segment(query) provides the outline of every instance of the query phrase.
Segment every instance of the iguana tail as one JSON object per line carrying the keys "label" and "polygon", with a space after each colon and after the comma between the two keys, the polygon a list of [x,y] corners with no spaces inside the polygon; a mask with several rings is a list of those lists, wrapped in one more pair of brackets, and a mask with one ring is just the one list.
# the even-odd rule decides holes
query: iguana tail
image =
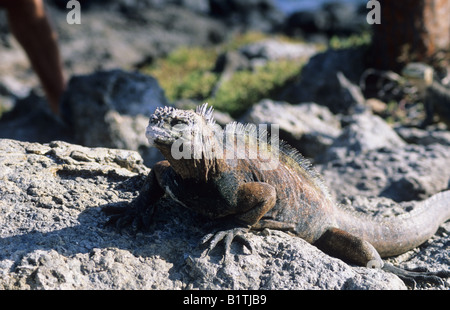
{"label": "iguana tail", "polygon": [[344,209],[339,209],[336,219],[338,228],[354,235],[358,236],[371,243],[379,253],[381,257],[385,257],[398,255],[418,246],[433,236],[441,224],[450,219],[450,190],[435,195],[423,201],[409,213],[391,217],[371,217]]}

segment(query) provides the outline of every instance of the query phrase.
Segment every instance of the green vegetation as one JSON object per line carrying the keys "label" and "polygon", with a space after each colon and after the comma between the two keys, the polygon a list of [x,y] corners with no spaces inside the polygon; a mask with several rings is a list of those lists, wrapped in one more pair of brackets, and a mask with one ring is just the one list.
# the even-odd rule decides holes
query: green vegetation
{"label": "green vegetation", "polygon": [[[233,116],[238,116],[260,100],[271,96],[288,82],[294,79],[299,75],[304,62],[283,60],[268,62],[264,65],[253,70],[246,70],[235,72],[230,79],[223,82],[213,95],[212,93],[220,78],[220,74],[213,72],[217,57],[227,51],[235,50],[245,45],[269,38],[266,34],[255,32],[251,32],[235,37],[221,46],[212,48],[182,47],[174,51],[164,58],[158,60],[153,64],[142,69],[146,73],[155,77],[165,91],[167,98],[171,101],[183,99],[189,99],[200,102],[208,102],[217,109],[228,113]],[[371,32],[366,32],[346,38],[333,37],[328,43],[328,47],[336,49],[353,47],[370,44]],[[279,37],[278,39],[290,42],[296,42],[289,38]]]}
{"label": "green vegetation", "polygon": [[264,98],[270,97],[273,93],[289,81],[294,79],[300,72],[302,66],[298,63],[286,60],[269,62],[265,65],[259,68],[255,72],[247,71],[242,71],[236,72],[230,80],[223,83],[219,89],[215,97],[208,101],[219,110],[226,111],[233,116],[239,115],[246,111],[249,107]]}
{"label": "green vegetation", "polygon": [[206,49],[182,47],[169,54],[166,58],[158,60],[154,65],[143,69],[143,71],[155,77],[165,91],[166,95],[169,100],[186,99],[195,99],[200,100],[209,96],[211,90],[217,81],[217,77],[210,72],[214,66],[217,54],[213,49]]}
{"label": "green vegetation", "polygon": [[[266,39],[271,38],[268,35],[260,32],[247,32],[243,34],[237,35],[227,42],[221,47],[221,52],[233,50],[235,50],[245,45],[257,42]],[[280,37],[282,36],[278,37],[280,40],[290,40],[286,37]]]}
{"label": "green vegetation", "polygon": [[333,49],[340,49],[356,47],[364,45],[368,45],[371,43],[372,35],[370,31],[365,31],[359,34],[354,34],[344,38],[336,36],[333,36],[329,41],[329,47]]}
{"label": "green vegetation", "polygon": [[283,60],[275,62],[269,62],[253,71],[247,70],[235,72],[231,79],[224,82],[212,98],[212,92],[220,78],[219,74],[212,72],[217,58],[220,54],[240,47],[247,44],[265,39],[266,35],[259,33],[247,33],[247,34],[239,36],[219,47],[213,48],[183,47],[174,51],[164,58],[158,60],[150,66],[142,69],[144,73],[154,76],[165,91],[167,98],[171,101],[182,99],[189,99],[209,103],[219,110],[227,112],[234,116],[241,114],[248,108],[260,100],[269,96],[286,83],[296,77],[299,73],[303,64],[299,61],[291,61]]}

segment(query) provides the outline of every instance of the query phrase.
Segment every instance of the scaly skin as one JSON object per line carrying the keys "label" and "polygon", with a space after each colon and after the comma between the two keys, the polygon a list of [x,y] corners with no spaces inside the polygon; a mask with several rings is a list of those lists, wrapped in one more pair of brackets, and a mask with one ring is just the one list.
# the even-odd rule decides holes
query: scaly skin
{"label": "scaly skin", "polygon": [[[233,124],[223,131],[215,126],[211,110],[204,105],[196,111],[184,111],[166,107],[157,109],[150,119],[146,134],[151,144],[159,149],[167,160],[157,163],[153,168],[140,194],[131,207],[110,219],[118,226],[125,226],[131,223],[138,226],[148,226],[154,212],[153,205],[162,195],[167,195],[184,206],[204,215],[212,220],[221,219],[226,228],[205,237],[204,241],[209,242],[209,251],[223,239],[227,255],[231,242],[235,239],[251,249],[251,245],[242,235],[249,229],[258,230],[268,228],[289,231],[331,255],[362,266],[383,268],[384,264],[381,257],[401,254],[419,245],[431,237],[440,225],[450,218],[450,191],[437,194],[425,201],[409,215],[389,218],[374,218],[347,210],[334,203],[320,177],[309,165],[298,152],[283,143],[261,139],[251,127]],[[233,143],[224,143],[223,136],[233,137]],[[403,273],[389,265],[389,270],[404,277]],[[255,145],[259,145],[257,156],[249,150]],[[180,150],[184,151],[184,158],[180,158]],[[416,274],[406,272],[408,277]],[[432,278],[436,274],[426,274]]]}

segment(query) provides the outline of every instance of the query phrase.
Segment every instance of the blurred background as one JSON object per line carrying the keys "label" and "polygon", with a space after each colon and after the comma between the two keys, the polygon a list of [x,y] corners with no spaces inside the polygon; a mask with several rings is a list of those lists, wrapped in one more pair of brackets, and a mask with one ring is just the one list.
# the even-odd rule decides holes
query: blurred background
{"label": "blurred background", "polygon": [[[362,31],[365,26],[365,0],[347,0],[330,3],[324,0],[317,1],[307,0],[265,0],[237,1],[215,0],[171,0],[167,1],[155,0],[134,1],[126,0],[80,0],[82,23],[78,25],[67,25],[66,17],[70,10],[66,8],[67,0],[45,0],[46,10],[50,21],[57,34],[65,71],[68,78],[73,74],[88,73],[94,70],[113,68],[124,68],[129,69],[143,66],[181,46],[209,46],[230,40],[234,35],[252,31],[270,34],[285,34],[290,36],[301,37],[324,43],[333,35],[348,35]],[[6,10],[0,10],[0,49],[1,57],[0,78],[2,95],[9,93],[22,97],[38,84],[25,54],[8,27]]]}
{"label": "blurred background", "polygon": [[[369,25],[366,18],[371,9],[364,0],[329,1],[325,0],[108,0],[80,0],[81,24],[69,24],[66,17],[72,9],[66,8],[67,0],[44,0],[45,14],[39,18],[48,21],[57,49],[56,54],[45,40],[39,41],[43,33],[38,26],[24,26],[25,39],[21,41],[13,33],[12,16],[26,13],[25,6],[35,1],[20,0],[10,9],[6,6],[0,10],[0,137],[39,142],[64,140],[85,145],[135,149],[145,156],[146,142],[143,135],[148,116],[158,105],[174,105],[181,108],[190,108],[207,101],[216,108],[218,122],[224,124],[232,120],[256,121],[247,115],[254,106],[266,99],[295,105],[314,103],[327,108],[333,115],[348,115],[367,109],[391,124],[445,130],[450,116],[448,100],[450,23],[448,16],[450,0],[379,1],[380,25]],[[39,76],[38,66],[32,63],[33,55],[41,59],[48,77]],[[30,52],[25,49],[26,41],[34,39],[36,47]],[[48,65],[52,62],[60,63],[60,67]],[[258,118],[258,122],[277,121]]]}

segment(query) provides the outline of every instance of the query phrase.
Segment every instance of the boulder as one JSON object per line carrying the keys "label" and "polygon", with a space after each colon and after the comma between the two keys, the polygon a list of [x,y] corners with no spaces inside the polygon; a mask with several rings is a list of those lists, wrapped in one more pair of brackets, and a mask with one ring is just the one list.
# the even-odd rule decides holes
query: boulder
{"label": "boulder", "polygon": [[369,112],[362,112],[343,118],[343,120],[346,124],[341,132],[340,136],[335,139],[321,159],[321,161],[329,161],[337,157],[344,157],[382,148],[394,149],[404,147],[407,143],[400,138],[393,128],[386,123],[382,118]]}
{"label": "boulder", "polygon": [[38,96],[35,92],[31,92],[27,97],[17,100],[11,110],[3,114],[0,119],[0,138],[6,138],[25,141],[45,143],[54,140],[62,140],[74,142],[70,128],[53,114],[43,96]]}
{"label": "boulder", "polygon": [[63,115],[70,125],[75,141],[79,144],[87,146],[98,146],[134,150],[141,150],[147,164],[151,165],[159,158],[157,150],[148,148],[148,142],[144,134],[148,123],[148,117],[158,107],[168,105],[162,89],[155,78],[147,75],[119,70],[101,71],[91,74],[72,77],[62,100],[61,107]]}
{"label": "boulder", "polygon": [[438,130],[430,129],[426,130],[413,127],[399,126],[394,129],[401,138],[407,142],[411,144],[427,145],[436,144],[441,144],[446,146],[450,146],[450,131],[444,130]]}
{"label": "boulder", "polygon": [[[322,164],[321,171],[329,182],[330,188],[335,192],[336,196],[341,198],[346,196],[359,195],[374,197],[388,197],[398,202],[424,199],[440,191],[448,189],[450,182],[450,157],[448,137],[444,131],[427,131],[416,129],[399,127],[395,130],[379,117],[367,112],[342,118],[344,126],[341,133],[316,161]],[[405,138],[408,142],[401,138]]]}
{"label": "boulder", "polygon": [[281,102],[265,99],[252,107],[243,117],[241,121],[246,123],[263,124],[275,124],[279,126],[280,134],[280,138],[299,150],[303,155],[312,159],[316,159],[322,154],[334,143],[334,139],[340,135],[341,131],[339,119],[330,112],[326,107],[318,105],[314,103],[305,103],[294,105],[285,102]]}
{"label": "boulder", "polygon": [[317,53],[317,47],[312,44],[302,43],[296,43],[284,42],[280,40],[274,39],[268,39],[245,45],[239,49],[239,52],[244,55],[249,59],[261,59],[265,61],[274,61],[284,59],[296,60],[303,59],[307,59],[313,55]]}
{"label": "boulder", "polygon": [[0,138],[7,138],[33,142],[47,143],[53,140],[62,140],[87,146],[116,148],[140,151],[147,165],[151,165],[162,158],[160,154],[156,149],[148,147],[148,142],[144,134],[148,123],[148,118],[157,107],[168,105],[167,100],[162,89],[153,77],[135,72],[117,70],[101,71],[90,74],[73,76],[70,80],[61,102],[61,110],[62,120],[56,117],[51,111],[43,98],[32,93],[27,97],[18,101],[12,111],[4,114],[0,121]]}
{"label": "boulder", "polygon": [[373,149],[359,154],[342,152],[335,152],[336,156],[325,164],[319,166],[325,181],[338,199],[348,196],[358,195],[372,197],[386,197],[398,202],[405,201],[422,200],[440,191],[449,189],[450,181],[450,156],[449,147],[438,144],[432,144],[427,146],[415,145],[406,145],[388,148]]}
{"label": "boulder", "polygon": [[292,103],[307,102],[314,102],[328,107],[334,113],[338,113],[351,114],[356,107],[360,106],[364,99],[358,85],[361,76],[364,70],[364,48],[352,48],[337,50],[330,49],[324,52],[316,54],[310,58],[308,63],[303,67],[298,80],[287,86],[280,94],[279,99]]}

